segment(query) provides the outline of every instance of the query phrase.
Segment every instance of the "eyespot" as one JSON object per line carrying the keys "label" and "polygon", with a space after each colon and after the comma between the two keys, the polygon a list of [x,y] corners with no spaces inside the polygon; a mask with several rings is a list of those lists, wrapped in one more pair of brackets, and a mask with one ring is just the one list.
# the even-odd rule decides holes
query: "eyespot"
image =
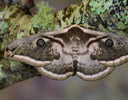
{"label": "eyespot", "polygon": [[57,53],[54,58],[57,60],[60,58],[60,54],[58,53]]}
{"label": "eyespot", "polygon": [[36,43],[38,47],[43,47],[45,45],[45,41],[43,39],[39,39],[39,41],[38,39]]}
{"label": "eyespot", "polygon": [[96,60],[96,56],[93,54],[91,54],[90,57],[92,60]]}
{"label": "eyespot", "polygon": [[108,47],[112,47],[114,43],[113,42],[111,39],[108,39],[105,41],[105,45]]}

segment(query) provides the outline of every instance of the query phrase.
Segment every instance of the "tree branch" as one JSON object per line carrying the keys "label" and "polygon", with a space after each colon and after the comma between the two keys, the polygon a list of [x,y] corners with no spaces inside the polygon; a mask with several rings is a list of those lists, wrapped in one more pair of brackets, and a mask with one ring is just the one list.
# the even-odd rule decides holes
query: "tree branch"
{"label": "tree branch", "polygon": [[[11,85],[12,84],[31,78],[35,76],[40,76],[40,75],[35,68],[21,63],[4,59],[4,51],[7,46],[13,41],[16,39],[33,34],[37,32],[37,29],[33,29],[30,25],[30,20],[32,17],[29,13],[22,9],[18,6],[14,5],[9,5],[11,6],[6,6],[0,7],[0,89],[2,89]],[[55,28],[55,30],[66,27],[72,24],[81,24],[86,28],[99,31],[110,32],[127,36],[128,28],[128,21],[123,14],[125,15],[128,11],[125,9],[126,4],[123,4],[123,6],[112,3],[106,7],[105,3],[100,4],[101,3],[94,0],[83,0],[81,3],[72,5],[71,6],[60,11],[54,14],[54,18],[56,23]],[[113,9],[118,8],[124,8],[117,11]],[[96,7],[95,4],[96,4],[99,3],[99,7]],[[104,0],[104,2],[110,2],[105,0]],[[124,10],[121,12],[119,11]]]}
{"label": "tree branch", "polygon": [[0,60],[0,89],[2,89],[11,85],[17,82],[23,81],[27,79],[31,78],[35,76],[41,76],[35,68],[28,65],[22,64],[18,62],[13,61],[9,61],[5,59],[1,59],[3,60]]}

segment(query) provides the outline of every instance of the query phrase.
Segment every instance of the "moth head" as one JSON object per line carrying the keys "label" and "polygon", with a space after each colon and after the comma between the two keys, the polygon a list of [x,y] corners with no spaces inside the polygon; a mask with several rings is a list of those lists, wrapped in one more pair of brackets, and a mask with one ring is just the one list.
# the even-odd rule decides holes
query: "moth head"
{"label": "moth head", "polygon": [[[15,56],[19,57],[18,56],[26,57],[29,60],[27,61],[31,63],[31,60],[40,61],[52,61],[54,59],[59,59],[60,56],[59,53],[56,52],[56,49],[53,50],[51,47],[52,47],[53,40],[55,42],[52,38],[48,39],[50,38],[40,35],[34,35],[26,37],[25,37],[17,40],[12,43],[6,48],[5,53],[5,58],[12,59],[12,60],[16,60]],[[41,66],[37,64],[38,65],[36,65],[36,64],[32,66]],[[22,63],[22,60],[20,58],[18,59],[21,60]],[[34,63],[30,64],[31,65]]]}
{"label": "moth head", "polygon": [[[90,81],[99,79],[104,77],[111,73],[114,69],[114,65],[115,66],[122,64],[122,60],[114,62],[114,60],[120,59],[123,56],[128,54],[125,50],[128,48],[123,46],[127,44],[127,38],[119,36],[112,34],[108,34],[101,32],[85,29],[77,25],[73,25],[69,27],[58,31],[57,31],[38,34],[26,37],[20,39],[15,41],[9,45],[5,52],[5,58],[6,58],[18,61],[37,67],[38,70],[44,75],[50,78],[58,80],[62,80],[67,78],[70,76],[78,75],[81,78],[85,80],[90,80]],[[123,50],[123,48],[125,48],[124,52],[116,53],[120,51],[118,50]]]}

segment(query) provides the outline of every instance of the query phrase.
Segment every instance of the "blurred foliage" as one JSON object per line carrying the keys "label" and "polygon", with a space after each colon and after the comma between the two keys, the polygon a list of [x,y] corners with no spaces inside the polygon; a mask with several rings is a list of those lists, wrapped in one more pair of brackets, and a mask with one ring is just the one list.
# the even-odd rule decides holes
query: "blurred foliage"
{"label": "blurred foliage", "polygon": [[3,20],[0,24],[0,28],[1,30],[0,34],[4,34],[5,28],[6,30],[8,28],[8,24],[4,21]]}

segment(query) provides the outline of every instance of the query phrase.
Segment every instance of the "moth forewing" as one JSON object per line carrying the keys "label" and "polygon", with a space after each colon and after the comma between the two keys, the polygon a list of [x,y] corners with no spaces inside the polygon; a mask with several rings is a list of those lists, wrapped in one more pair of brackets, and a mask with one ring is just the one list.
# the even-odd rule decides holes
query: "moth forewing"
{"label": "moth forewing", "polygon": [[[126,50],[123,50],[124,45],[126,40],[127,42],[128,40],[128,39],[123,37],[112,34],[109,34],[102,32],[86,29],[77,25],[72,25],[68,27],[60,30],[38,34],[22,38],[11,43],[5,53],[6,58],[21,62],[37,67],[37,68],[42,75],[44,75],[52,79],[61,80],[68,78],[68,77],[73,75],[77,75],[82,78],[82,79],[91,81],[100,79],[108,75],[114,70],[113,66],[117,66],[124,63],[128,60],[123,56],[128,55],[128,47],[125,47]],[[124,51],[119,54],[118,51],[122,50]],[[123,41],[124,38],[125,41]]]}
{"label": "moth forewing", "polygon": [[21,62],[28,64],[32,66],[38,67],[42,67],[50,64],[52,62],[48,61],[38,61],[26,56],[16,55],[14,55],[9,59]]}

